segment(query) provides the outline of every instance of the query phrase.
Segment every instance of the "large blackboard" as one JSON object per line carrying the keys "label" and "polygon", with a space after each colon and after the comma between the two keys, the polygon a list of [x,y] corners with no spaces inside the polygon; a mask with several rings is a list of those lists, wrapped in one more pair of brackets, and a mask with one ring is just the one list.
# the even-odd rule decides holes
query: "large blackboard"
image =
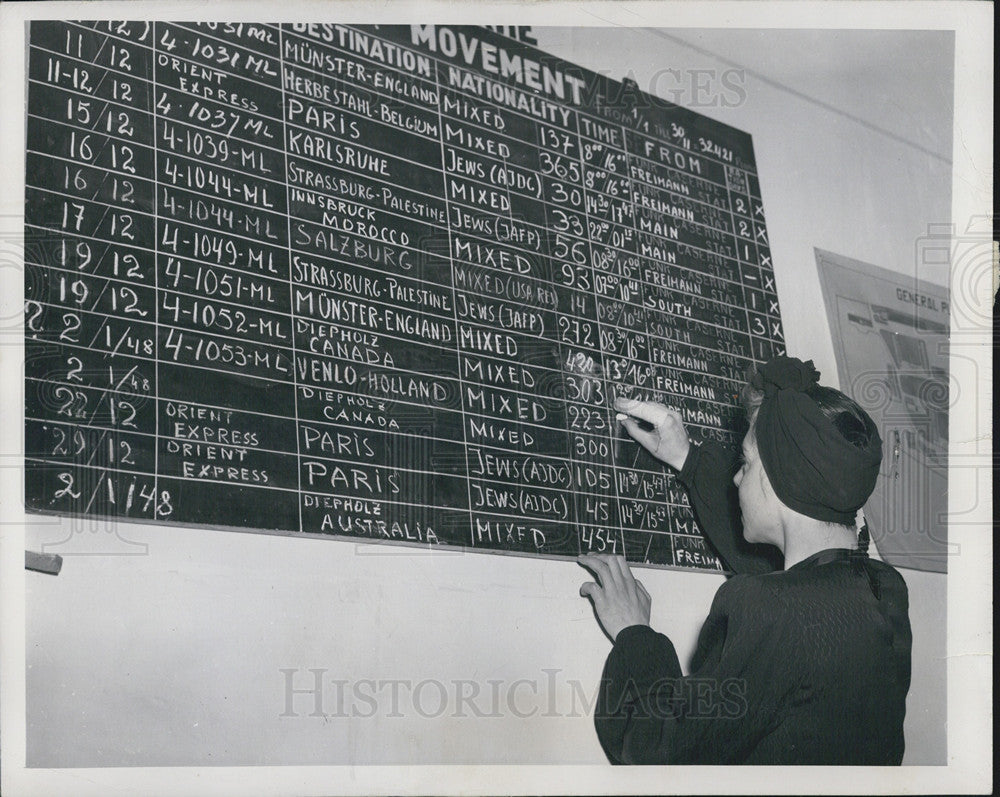
{"label": "large blackboard", "polygon": [[26,505],[38,511],[554,556],[604,550],[647,564],[717,570],[674,478],[617,430],[610,404],[615,394],[657,399],[680,408],[695,436],[732,442],[738,387],[748,365],[782,351],[783,341],[751,140],[741,132],[550,56],[523,41],[480,27],[47,22],[30,23],[25,207]]}

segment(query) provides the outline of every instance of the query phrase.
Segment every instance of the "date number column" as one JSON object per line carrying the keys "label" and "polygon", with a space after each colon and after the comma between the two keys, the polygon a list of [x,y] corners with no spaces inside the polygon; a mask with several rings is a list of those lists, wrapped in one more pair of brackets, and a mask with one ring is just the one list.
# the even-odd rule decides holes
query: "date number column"
{"label": "date number column", "polygon": [[174,505],[169,490],[157,489],[155,441],[155,271],[153,265],[154,157],[148,142],[152,127],[150,28],[140,23],[91,23],[33,22],[30,29],[29,96],[26,166],[26,280],[25,284],[26,392],[26,504],[32,508],[71,514],[158,519],[171,517]]}

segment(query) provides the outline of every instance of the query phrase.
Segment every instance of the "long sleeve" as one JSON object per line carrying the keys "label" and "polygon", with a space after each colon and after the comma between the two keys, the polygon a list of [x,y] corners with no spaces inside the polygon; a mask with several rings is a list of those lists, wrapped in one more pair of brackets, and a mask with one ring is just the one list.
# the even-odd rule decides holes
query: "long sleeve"
{"label": "long sleeve", "polygon": [[671,681],[681,677],[681,668],[673,645],[665,635],[653,631],[649,626],[635,625],[620,631],[604,668],[595,715],[595,723],[598,737],[610,761],[616,764],[633,763],[627,753],[627,748],[652,747],[648,743],[644,745],[636,738],[636,734],[658,732],[657,724],[644,723],[640,718],[653,712],[648,702],[658,688],[669,689]]}
{"label": "long sleeve", "polygon": [[[755,611],[769,604],[760,595],[760,587],[739,576],[721,587],[700,637],[698,661],[690,676],[684,678],[671,640],[646,626],[633,626],[620,632],[605,666],[595,717],[598,738],[612,764],[733,763],[741,761],[771,729],[772,715],[782,701],[781,691],[787,686],[774,679],[773,664],[781,660],[779,630],[769,622],[766,611]],[[748,695],[772,694],[775,700],[748,700]]]}
{"label": "long sleeve", "polygon": [[737,492],[732,480],[736,469],[736,453],[713,442],[692,446],[678,478],[686,488],[700,528],[721,559],[725,568],[738,574],[762,574],[782,569],[781,552],[772,546],[747,543],[743,537]]}
{"label": "long sleeve", "polygon": [[598,735],[609,761],[619,764],[814,764],[899,765],[903,757],[905,701],[910,679],[910,632],[905,581],[884,563],[863,562],[867,574],[858,568],[858,561],[847,549],[829,549],[818,553],[780,573],[735,576],[720,586],[700,635],[688,676],[683,675],[671,640],[646,626],[632,626],[620,632],[605,664],[594,717]]}

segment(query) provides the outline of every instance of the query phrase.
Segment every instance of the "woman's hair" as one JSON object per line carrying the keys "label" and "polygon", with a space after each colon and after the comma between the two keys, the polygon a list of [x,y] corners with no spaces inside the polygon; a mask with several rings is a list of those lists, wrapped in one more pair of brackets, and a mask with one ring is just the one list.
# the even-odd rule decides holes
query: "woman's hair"
{"label": "woman's hair", "polygon": [[[866,411],[852,399],[840,391],[830,387],[814,384],[808,387],[804,392],[811,397],[821,411],[847,441],[860,448],[866,448],[878,433],[876,425]],[[747,380],[741,388],[740,399],[746,411],[747,416],[750,420],[763,402],[764,394],[750,383],[755,371],[750,369]]]}

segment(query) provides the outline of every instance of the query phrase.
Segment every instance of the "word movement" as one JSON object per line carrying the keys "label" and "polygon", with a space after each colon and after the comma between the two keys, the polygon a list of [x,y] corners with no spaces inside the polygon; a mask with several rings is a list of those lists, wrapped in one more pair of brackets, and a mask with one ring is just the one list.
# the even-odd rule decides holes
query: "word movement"
{"label": "word movement", "polygon": [[750,136],[563,61],[487,28],[42,21],[30,25],[25,211],[26,503],[35,511],[556,556],[601,552],[625,554],[630,561],[672,567],[719,569],[697,528],[682,488],[617,427],[611,403],[618,394],[675,405],[701,437],[733,442],[738,390],[748,365],[782,352],[784,344]]}

